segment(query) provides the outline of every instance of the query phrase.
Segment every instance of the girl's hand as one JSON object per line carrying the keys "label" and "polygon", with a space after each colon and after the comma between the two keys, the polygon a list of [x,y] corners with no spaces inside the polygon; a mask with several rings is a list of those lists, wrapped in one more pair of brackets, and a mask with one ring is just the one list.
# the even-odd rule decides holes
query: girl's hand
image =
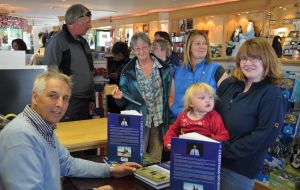
{"label": "girl's hand", "polygon": [[166,148],[169,150],[171,149],[171,144],[167,144]]}

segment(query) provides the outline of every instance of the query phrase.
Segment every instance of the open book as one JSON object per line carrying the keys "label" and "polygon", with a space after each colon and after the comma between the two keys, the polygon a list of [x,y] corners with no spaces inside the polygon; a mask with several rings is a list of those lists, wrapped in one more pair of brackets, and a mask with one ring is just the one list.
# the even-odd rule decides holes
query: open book
{"label": "open book", "polygon": [[156,189],[160,189],[164,188],[169,187],[170,177],[170,162],[166,162],[166,163],[155,164],[150,166],[148,166],[141,168],[137,169],[135,173],[134,174],[136,178],[142,181],[152,187]]}
{"label": "open book", "polygon": [[171,165],[170,170],[171,176],[170,185],[170,189],[174,190],[189,189],[199,189],[220,190],[220,181],[221,159],[221,148],[222,143],[197,133],[189,133],[180,136],[179,138],[172,138],[171,143]]}

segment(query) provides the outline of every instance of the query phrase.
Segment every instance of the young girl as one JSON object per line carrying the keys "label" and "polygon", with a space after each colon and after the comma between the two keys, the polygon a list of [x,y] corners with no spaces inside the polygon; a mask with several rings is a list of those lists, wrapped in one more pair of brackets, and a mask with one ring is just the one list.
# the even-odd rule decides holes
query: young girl
{"label": "young girl", "polygon": [[184,97],[184,111],[179,114],[175,122],[170,127],[166,133],[164,137],[164,145],[166,149],[170,150],[171,146],[171,137],[177,137],[181,134],[193,132],[197,132],[201,134],[209,137],[216,140],[221,141],[225,141],[229,139],[229,133],[225,128],[222,120],[220,116],[214,109],[214,98],[215,94],[212,87],[205,83],[200,82],[191,85],[186,91]]}

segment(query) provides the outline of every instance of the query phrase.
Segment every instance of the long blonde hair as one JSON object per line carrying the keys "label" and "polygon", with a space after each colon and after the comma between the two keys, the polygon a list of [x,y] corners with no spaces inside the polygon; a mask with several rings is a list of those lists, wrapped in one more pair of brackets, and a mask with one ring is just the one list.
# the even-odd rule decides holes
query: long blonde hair
{"label": "long blonde hair", "polygon": [[199,35],[204,37],[208,47],[207,49],[207,53],[205,57],[206,61],[206,65],[207,64],[211,62],[211,52],[209,39],[205,31],[199,30],[193,30],[188,33],[187,38],[185,45],[184,54],[184,59],[182,64],[186,65],[187,67],[190,63],[191,65],[191,47],[192,43],[197,36],[199,36]]}
{"label": "long blonde hair", "polygon": [[191,100],[192,98],[195,94],[195,92],[200,91],[204,91],[202,92],[208,93],[214,96],[215,98],[215,92],[213,88],[209,85],[207,83],[201,82],[197,82],[199,83],[195,83],[189,86],[185,93],[184,98],[183,96],[184,102],[184,111],[189,111],[193,109],[193,107],[191,105]]}
{"label": "long blonde hair", "polygon": [[268,80],[273,84],[275,85],[279,85],[282,78],[282,76],[281,63],[272,47],[268,42],[268,41],[262,38],[254,38],[246,41],[243,44],[240,48],[238,53],[236,57],[236,66],[232,74],[232,78],[237,81],[246,81],[247,79],[245,75],[243,73],[240,66],[240,61],[242,57],[250,57],[260,59],[262,62],[263,67],[264,71],[264,78]]}

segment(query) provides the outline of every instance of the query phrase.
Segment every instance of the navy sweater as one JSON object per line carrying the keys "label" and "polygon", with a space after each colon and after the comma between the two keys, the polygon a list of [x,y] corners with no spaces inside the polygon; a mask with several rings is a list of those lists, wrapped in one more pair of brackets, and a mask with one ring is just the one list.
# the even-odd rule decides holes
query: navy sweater
{"label": "navy sweater", "polygon": [[225,125],[230,134],[230,140],[223,143],[222,158],[222,167],[226,168],[252,179],[255,178],[258,173],[262,168],[264,159],[268,149],[274,142],[281,129],[284,117],[284,107],[282,94],[280,88],[272,84],[266,80],[257,83],[253,83],[248,92],[242,93],[245,86],[244,82],[233,82],[230,78],[223,81],[219,87],[217,93],[220,99],[216,106],[216,109],[221,115]]}

